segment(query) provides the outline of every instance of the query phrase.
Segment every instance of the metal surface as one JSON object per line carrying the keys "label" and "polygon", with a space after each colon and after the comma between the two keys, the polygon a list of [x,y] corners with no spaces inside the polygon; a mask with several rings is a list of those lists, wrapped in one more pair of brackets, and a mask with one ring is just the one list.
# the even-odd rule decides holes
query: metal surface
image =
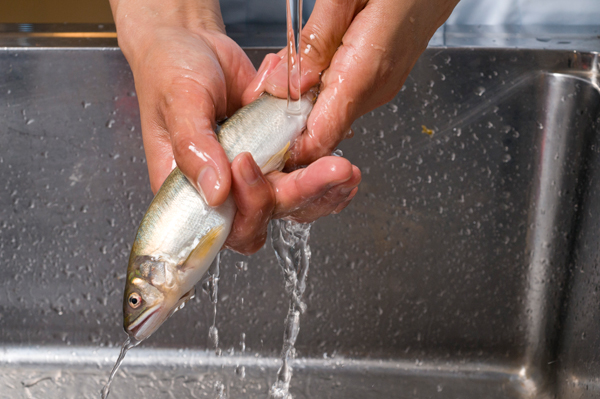
{"label": "metal surface", "polygon": [[[429,43],[429,47],[479,47],[576,50],[581,51],[600,51],[600,25],[587,26],[503,25],[492,26],[480,25],[449,25],[445,24],[436,31]],[[114,24],[0,24],[0,47],[117,47],[116,29]],[[247,48],[272,48],[278,50],[286,45],[285,23],[269,23],[255,24],[247,23],[235,23],[226,25],[227,34],[241,46]]]}
{"label": "metal surface", "polygon": [[[598,230],[597,180],[600,124],[599,59],[596,54],[569,51],[429,48],[420,59],[397,99],[356,121],[354,139],[345,141],[340,148],[364,172],[360,191],[348,210],[315,223],[311,238],[313,258],[306,296],[308,306],[297,342],[298,358],[292,385],[295,398],[486,398],[596,397],[599,385]],[[139,126],[139,113],[131,73],[120,51],[114,48],[6,48],[0,52],[0,385],[0,398],[35,398],[96,397],[122,342],[121,304],[127,260],[135,230],[151,198]],[[204,294],[176,315],[140,347],[132,349],[114,386],[114,397],[218,397],[214,387],[220,380],[229,398],[264,397],[275,376],[287,304],[281,275],[270,247],[247,259],[232,253],[223,255],[217,319],[223,356],[205,352],[213,308]],[[256,49],[247,51],[256,65],[267,51]],[[247,271],[234,263],[248,260]]]}

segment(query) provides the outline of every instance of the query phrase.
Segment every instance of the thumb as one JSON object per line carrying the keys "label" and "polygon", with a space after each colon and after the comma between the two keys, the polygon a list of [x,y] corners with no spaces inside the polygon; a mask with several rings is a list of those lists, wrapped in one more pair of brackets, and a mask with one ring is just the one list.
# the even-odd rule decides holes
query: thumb
{"label": "thumb", "polygon": [[[337,49],[342,42],[345,33],[355,17],[366,4],[365,0],[336,1],[326,0],[317,0],[311,16],[302,31],[300,47],[301,54],[301,92],[305,92],[319,82],[321,72],[327,69]],[[287,58],[284,54],[281,60],[264,82],[264,90],[274,95],[282,98],[287,96]],[[296,84],[294,79],[292,84]]]}

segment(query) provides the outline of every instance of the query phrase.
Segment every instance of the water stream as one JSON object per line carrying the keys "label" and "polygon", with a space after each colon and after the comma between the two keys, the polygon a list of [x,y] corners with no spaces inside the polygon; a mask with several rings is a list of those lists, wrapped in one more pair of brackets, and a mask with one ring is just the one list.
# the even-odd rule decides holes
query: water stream
{"label": "water stream", "polygon": [[220,272],[221,254],[220,252],[207,272],[207,276],[202,285],[204,291],[208,294],[210,302],[213,304],[213,321],[208,333],[208,347],[213,348],[218,356],[222,353],[219,347],[219,332],[216,324],[218,297],[218,286],[220,278]]}
{"label": "water stream", "polygon": [[271,223],[272,245],[284,275],[285,289],[289,297],[288,313],[285,320],[284,329],[283,346],[281,354],[282,364],[277,374],[277,381],[270,387],[269,398],[276,399],[292,399],[289,389],[293,372],[290,363],[295,355],[295,343],[300,329],[300,315],[306,311],[306,305],[302,300],[306,286],[306,282],[311,254],[308,242],[311,224],[302,224],[291,221],[273,220]]}
{"label": "water stream", "polygon": [[124,342],[121,349],[119,356],[115,364],[112,369],[108,380],[101,392],[101,399],[107,399],[109,395],[110,391],[110,387],[114,378],[120,367],[124,359],[127,352],[132,348],[143,342],[129,336]]}
{"label": "water stream", "polygon": [[287,54],[288,72],[288,111],[297,111],[300,109],[301,67],[301,51],[302,9],[302,0],[286,0],[286,9],[287,43],[288,50]]}

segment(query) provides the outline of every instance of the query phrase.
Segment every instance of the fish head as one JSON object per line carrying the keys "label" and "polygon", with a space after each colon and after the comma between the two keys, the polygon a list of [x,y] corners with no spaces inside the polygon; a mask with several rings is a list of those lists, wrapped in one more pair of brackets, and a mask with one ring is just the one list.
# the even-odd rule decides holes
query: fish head
{"label": "fish head", "polygon": [[146,339],[169,317],[172,309],[171,298],[172,284],[169,284],[168,262],[155,257],[147,256],[138,256],[130,260],[124,297],[123,306],[124,329],[131,337],[139,341]]}

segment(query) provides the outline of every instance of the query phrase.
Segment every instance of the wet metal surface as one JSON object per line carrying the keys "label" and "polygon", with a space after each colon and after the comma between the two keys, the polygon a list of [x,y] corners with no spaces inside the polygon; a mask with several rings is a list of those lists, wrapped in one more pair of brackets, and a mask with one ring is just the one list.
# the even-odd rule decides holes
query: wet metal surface
{"label": "wet metal surface", "polygon": [[[308,307],[296,345],[299,365],[291,384],[297,398],[504,398],[545,397],[558,391],[561,398],[595,397],[599,391],[598,229],[597,180],[600,124],[599,63],[596,54],[567,51],[428,48],[395,100],[355,122],[355,137],[339,147],[363,172],[363,183],[353,203],[341,214],[316,222],[311,234],[312,264],[305,295]],[[135,230],[151,198],[139,126],[139,112],[131,73],[119,49],[6,48],[0,51],[0,342],[0,397],[96,397],[122,342],[121,304],[127,260]],[[140,347],[133,349],[114,385],[115,398],[145,391],[144,397],[217,397],[214,385],[219,380],[229,398],[264,397],[275,377],[287,304],[282,277],[270,247],[249,258],[226,252],[222,258],[217,321],[223,358],[205,352],[213,308],[203,293]],[[256,64],[267,50],[248,50]],[[238,364],[244,364],[246,379],[239,378]],[[247,259],[247,270],[234,264]]]}

